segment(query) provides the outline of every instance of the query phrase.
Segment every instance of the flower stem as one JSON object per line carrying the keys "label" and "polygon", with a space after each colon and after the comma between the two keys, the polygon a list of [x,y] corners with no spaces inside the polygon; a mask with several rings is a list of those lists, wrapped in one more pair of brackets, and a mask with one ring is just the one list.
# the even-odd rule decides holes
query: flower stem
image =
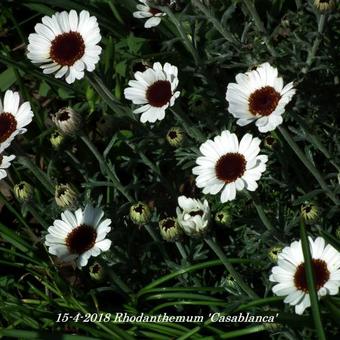
{"label": "flower stem", "polygon": [[263,207],[259,201],[258,197],[255,192],[253,192],[245,191],[247,196],[252,199],[258,214],[262,222],[267,229],[267,230],[271,231],[274,229],[265,212],[263,208]]}
{"label": "flower stem", "polygon": [[278,128],[281,134],[292,149],[299,158],[301,161],[307,168],[317,181],[321,187],[326,193],[329,198],[337,205],[339,205],[339,201],[333,192],[331,192],[329,188],[320,173],[306,157],[302,151],[285,128],[281,126],[278,127]]}
{"label": "flower stem", "polygon": [[194,124],[190,121],[188,117],[184,117],[184,115],[181,109],[177,107],[176,111],[172,109],[171,110],[171,111],[182,126],[183,128],[189,136],[191,136],[199,142],[202,142],[206,140],[206,138],[200,130],[196,128]]}
{"label": "flower stem", "polygon": [[234,268],[231,263],[228,262],[228,260],[219,245],[210,238],[206,237],[205,241],[215,253],[222,262],[228,271],[235,280],[240,287],[246,293],[251,297],[254,298],[258,298],[257,294],[245,283],[241,277]]}
{"label": "flower stem", "polygon": [[170,261],[170,259],[168,255],[160,242],[160,241],[152,227],[146,224],[147,225],[144,225],[145,228],[151,237],[155,242],[158,246],[160,251],[165,259],[169,261]]}
{"label": "flower stem", "polygon": [[39,213],[36,209],[34,205],[30,203],[27,204],[28,209],[36,221],[46,229],[49,227],[49,224],[45,221],[43,217],[41,217]]}
{"label": "flower stem", "polygon": [[315,39],[311,49],[308,54],[307,61],[306,59],[306,64],[307,66],[301,71],[306,74],[309,70],[315,58],[315,56],[322,40],[322,34],[324,30],[325,24],[326,15],[325,14],[321,14],[318,21],[318,28],[317,35],[316,39]]}
{"label": "flower stem", "polygon": [[305,262],[305,267],[307,283],[308,291],[310,297],[312,313],[316,330],[318,335],[318,340],[324,340],[326,339],[322,324],[320,313],[318,298],[316,289],[315,280],[315,272],[313,271],[313,267],[311,263],[312,260],[310,250],[309,242],[305,228],[305,226],[301,218],[300,225],[300,232],[303,254]]}
{"label": "flower stem", "polygon": [[99,162],[101,169],[105,171],[107,176],[109,177],[114,186],[129,202],[133,202],[133,199],[127,191],[126,189],[119,181],[115,176],[106,162],[95,146],[93,144],[88,138],[87,136],[83,135],[80,136],[80,137],[90,150]]}
{"label": "flower stem", "polygon": [[252,17],[259,32],[263,37],[264,42],[266,45],[268,50],[273,57],[277,57],[277,54],[275,50],[271,44],[267,32],[261,19],[257,11],[253,0],[244,0],[245,5],[248,11]]}
{"label": "flower stem", "polygon": [[186,260],[187,259],[187,255],[185,250],[183,246],[180,242],[176,241],[175,243],[182,257],[182,258]]}
{"label": "flower stem", "polygon": [[101,261],[101,264],[105,266],[106,269],[108,274],[112,279],[117,286],[118,287],[125,293],[127,294],[131,293],[131,289],[123,282],[119,276],[115,273],[113,269],[107,266],[107,264]]}
{"label": "flower stem", "polygon": [[48,191],[53,195],[54,195],[54,187],[52,183],[51,185],[52,182],[46,174],[28,158],[23,156],[18,156],[16,160],[22,165],[33,173],[34,175],[47,190]]}
{"label": "flower stem", "polygon": [[185,33],[181,23],[180,22],[173,13],[170,8],[166,7],[160,7],[161,11],[167,14],[169,18],[175,26],[177,29],[182,39],[184,44],[187,49],[192,55],[197,66],[201,64],[200,58],[197,52],[192,43],[189,39],[186,33]]}
{"label": "flower stem", "polygon": [[220,22],[213,14],[201,1],[202,0],[192,0],[192,2],[205,16],[213,25],[218,32],[229,42],[236,44],[238,44],[238,42],[232,34],[224,28]]}

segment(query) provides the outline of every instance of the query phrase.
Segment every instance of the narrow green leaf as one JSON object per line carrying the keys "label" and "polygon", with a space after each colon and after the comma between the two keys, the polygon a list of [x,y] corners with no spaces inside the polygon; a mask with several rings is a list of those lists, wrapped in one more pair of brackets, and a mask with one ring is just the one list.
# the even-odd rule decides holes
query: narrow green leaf
{"label": "narrow green leaf", "polygon": [[1,223],[0,224],[0,234],[1,238],[2,238],[10,243],[15,247],[18,249],[23,252],[27,252],[32,251],[33,247],[30,244],[23,240],[23,238],[19,236],[13,231]]}
{"label": "narrow green leaf", "polygon": [[329,243],[336,249],[340,252],[340,243],[339,239],[338,239],[329,233],[324,230],[322,230],[320,231],[321,235],[325,238],[325,240]]}
{"label": "narrow green leaf", "polygon": [[310,250],[310,246],[305,227],[303,220],[301,218],[300,227],[300,231],[302,247],[305,263],[304,261],[305,266],[305,270],[307,281],[308,290],[311,302],[312,313],[316,330],[318,335],[319,340],[326,340],[325,334],[323,328],[321,318],[317,293],[315,283],[315,274],[313,270],[312,264],[312,260]]}

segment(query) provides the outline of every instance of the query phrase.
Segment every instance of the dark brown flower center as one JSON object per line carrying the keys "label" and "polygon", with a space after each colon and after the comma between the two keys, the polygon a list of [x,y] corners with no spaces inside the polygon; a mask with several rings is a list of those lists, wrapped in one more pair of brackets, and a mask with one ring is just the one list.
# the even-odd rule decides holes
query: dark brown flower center
{"label": "dark brown flower center", "polygon": [[225,183],[229,183],[234,182],[238,178],[242,176],[245,171],[246,166],[246,162],[245,158],[242,154],[236,153],[227,153],[220,158],[217,162],[215,166],[215,170],[217,178],[225,182]]}
{"label": "dark brown flower center", "polygon": [[161,13],[161,11],[159,9],[150,7],[149,11],[153,16],[157,14]]}
{"label": "dark brown flower center", "polygon": [[93,274],[97,274],[100,270],[101,268],[99,264],[97,263],[95,264],[94,264],[92,268],[92,272]]}
{"label": "dark brown flower center", "polygon": [[59,198],[64,195],[66,194],[67,190],[67,188],[65,188],[61,187],[63,188],[58,188],[56,195],[58,198]]}
{"label": "dark brown flower center", "polygon": [[68,111],[65,110],[61,112],[60,113],[58,116],[58,120],[61,121],[67,121],[70,117],[70,115]]}
{"label": "dark brown flower center", "polygon": [[65,66],[71,66],[84,55],[85,48],[85,44],[83,39],[80,33],[76,32],[70,32],[57,35],[51,44],[50,53],[52,60],[60,65]]}
{"label": "dark brown flower center", "polygon": [[143,214],[144,210],[143,204],[142,206],[141,204],[137,206],[134,208],[134,211],[140,214]]}
{"label": "dark brown flower center", "polygon": [[[322,260],[318,259],[312,259],[312,264],[315,276],[316,283],[316,289],[318,290],[329,280],[330,274],[326,262]],[[302,290],[304,292],[308,292],[308,289],[306,276],[304,262],[297,267],[294,277],[294,283],[296,287],[298,290]]]}
{"label": "dark brown flower center", "polygon": [[87,225],[81,225],[73,229],[68,235],[66,239],[66,244],[71,254],[81,254],[90,249],[94,246],[96,240],[97,234],[96,230],[92,227]]}
{"label": "dark brown flower center", "polygon": [[193,211],[189,213],[191,216],[196,216],[197,215],[202,216],[203,215],[203,211],[201,210],[196,210],[198,211]]}
{"label": "dark brown flower center", "polygon": [[3,155],[1,153],[0,155],[0,166],[2,163],[3,159]]}
{"label": "dark brown flower center", "polygon": [[167,230],[172,228],[175,227],[176,223],[174,219],[170,218],[169,218],[165,220],[162,225],[164,229],[166,229]]}
{"label": "dark brown flower center", "polygon": [[165,6],[169,6],[170,4],[170,0],[155,1],[155,0],[154,1],[150,1],[151,2],[147,4],[150,6],[149,12],[153,15],[155,15],[163,12],[159,10],[159,9],[151,7],[152,3],[152,2],[155,4],[153,5]]}
{"label": "dark brown flower center", "polygon": [[17,125],[17,122],[14,116],[10,113],[5,112],[0,114],[0,143],[2,143],[8,139],[16,129]]}
{"label": "dark brown flower center", "polygon": [[281,97],[281,96],[274,88],[270,86],[266,86],[259,89],[252,93],[249,99],[249,108],[250,112],[254,115],[268,116],[275,110]]}
{"label": "dark brown flower center", "polygon": [[176,139],[177,137],[177,132],[175,131],[170,131],[168,134],[169,138],[172,139]]}
{"label": "dark brown flower center", "polygon": [[150,105],[156,107],[161,107],[167,104],[170,100],[172,96],[171,85],[169,81],[163,80],[158,80],[149,87],[146,93],[146,97]]}

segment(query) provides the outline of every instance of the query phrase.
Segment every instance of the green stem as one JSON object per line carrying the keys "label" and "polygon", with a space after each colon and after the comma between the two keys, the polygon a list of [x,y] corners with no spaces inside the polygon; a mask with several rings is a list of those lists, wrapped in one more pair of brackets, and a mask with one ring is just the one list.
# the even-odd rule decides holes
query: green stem
{"label": "green stem", "polygon": [[22,156],[18,156],[17,159],[18,162],[32,172],[34,175],[47,190],[48,191],[53,195],[54,195],[54,187],[51,183],[51,181],[47,175],[29,159],[26,157]]}
{"label": "green stem", "polygon": [[303,73],[307,73],[311,66],[314,60],[319,47],[322,40],[322,34],[324,30],[325,25],[326,15],[325,14],[321,14],[318,21],[318,28],[317,35],[316,39],[315,39],[311,49],[308,54],[307,60],[306,61],[306,65],[307,65],[302,71]]}
{"label": "green stem", "polygon": [[110,91],[103,82],[102,80],[97,74],[93,73],[94,74],[87,74],[86,77],[89,82],[98,94],[103,100],[118,116],[122,117],[127,116],[127,114],[124,109],[124,108],[120,102],[120,101],[115,98]]}
{"label": "green stem", "polygon": [[184,114],[181,109],[177,106],[177,110],[170,109],[176,118],[180,123],[188,135],[188,136],[192,136],[196,141],[201,142],[205,141],[207,139],[206,138],[202,132],[191,122],[189,118],[184,116]]}
{"label": "green stem", "polygon": [[[219,336],[219,339],[230,339],[238,337],[243,337],[247,335],[256,333],[261,332],[266,330],[266,326],[264,325],[256,325],[258,326],[253,326],[233,331],[227,332],[222,335]],[[200,338],[203,340],[214,340],[214,337],[209,336],[209,337]]]}
{"label": "green stem", "polygon": [[166,7],[160,7],[161,11],[167,14],[169,18],[175,26],[177,29],[182,39],[184,44],[187,49],[192,55],[197,66],[201,64],[200,58],[197,52],[192,43],[189,39],[187,35],[187,33],[185,33],[181,23],[180,22],[173,13],[170,8]]}
{"label": "green stem", "polygon": [[229,31],[225,30],[221,23],[220,22],[213,14],[210,9],[207,8],[201,1],[202,0],[192,0],[192,2],[205,16],[213,25],[218,32],[229,42],[230,42],[234,44],[238,44],[238,42],[235,38]]}
{"label": "green stem", "polygon": [[305,228],[305,226],[301,218],[300,225],[300,232],[302,247],[304,258],[306,276],[307,280],[308,292],[310,297],[311,303],[312,313],[315,326],[318,336],[319,340],[326,340],[325,334],[323,328],[320,314],[319,303],[316,288],[315,281],[315,273],[313,269],[309,242]]}
{"label": "green stem", "polygon": [[253,18],[256,26],[259,32],[263,37],[264,42],[266,45],[268,50],[273,57],[277,57],[277,54],[275,50],[271,44],[267,32],[261,19],[257,11],[253,0],[244,0],[245,5],[248,11]]}
{"label": "green stem", "polygon": [[37,210],[35,208],[33,204],[29,203],[28,204],[28,209],[37,222],[41,225],[46,229],[49,227],[49,224],[45,221],[43,217],[41,217]]}
{"label": "green stem", "polygon": [[215,253],[218,257],[221,260],[228,271],[238,284],[243,290],[246,293],[251,297],[254,298],[258,298],[257,294],[245,283],[241,277],[234,268],[230,262],[229,262],[224,253],[217,243],[215,242],[210,238],[205,238],[205,241]]}
{"label": "green stem", "polygon": [[[213,267],[222,265],[224,263],[220,260],[212,260],[210,261],[204,262],[182,268],[179,270],[161,277],[149,284],[143,288],[141,290],[138,294],[138,295],[142,295],[143,294],[150,289],[152,289],[166,282],[186,273],[190,273],[201,269],[205,269]],[[229,263],[245,264],[254,263],[258,263],[258,261],[238,258],[238,259],[233,258],[228,260]]]}
{"label": "green stem", "polygon": [[183,246],[180,242],[176,241],[175,243],[182,257],[182,258],[186,260],[187,259],[187,255],[185,250]]}
{"label": "green stem", "polygon": [[313,165],[306,157],[302,151],[290,135],[288,131],[284,128],[284,127],[280,126],[278,128],[281,134],[292,149],[306,167],[314,177],[317,181],[321,187],[326,193],[329,198],[337,205],[339,205],[339,201],[335,195],[335,194],[331,192],[329,188],[319,172],[318,171]]}
{"label": "green stem", "polygon": [[255,192],[253,192],[245,191],[246,195],[250,198],[252,199],[258,214],[262,222],[267,229],[267,230],[271,231],[275,230],[274,229],[271,223],[267,217],[263,208],[263,207],[259,201],[258,197]]}
{"label": "green stem", "polygon": [[97,149],[93,144],[88,138],[88,137],[84,135],[80,136],[80,137],[90,150],[99,162],[100,166],[106,173],[106,174],[110,179],[114,186],[129,202],[133,202],[134,201],[132,197],[127,191],[126,189],[116,178],[112,172],[110,168],[105,161],[102,156]]}
{"label": "green stem", "polygon": [[103,262],[100,264],[104,265],[105,269],[106,269],[108,274],[116,285],[126,294],[130,294],[131,292],[131,290],[121,279],[114,271],[113,269],[109,267]]}
{"label": "green stem", "polygon": [[147,225],[144,225],[145,228],[151,237],[155,242],[158,246],[160,251],[165,259],[169,261],[170,261],[169,255],[167,254],[165,250],[162,246],[162,244],[156,234],[153,228],[150,226],[146,224]]}
{"label": "green stem", "polygon": [[295,0],[296,6],[298,11],[301,7],[303,5],[301,4],[301,0]]}

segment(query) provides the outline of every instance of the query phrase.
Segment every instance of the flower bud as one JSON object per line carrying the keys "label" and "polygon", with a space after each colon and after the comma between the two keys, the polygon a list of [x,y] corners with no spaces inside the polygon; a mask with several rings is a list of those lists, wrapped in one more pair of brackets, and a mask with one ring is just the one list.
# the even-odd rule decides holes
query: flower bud
{"label": "flower bud", "polygon": [[263,323],[263,325],[267,331],[272,331],[276,332],[282,329],[283,327],[283,325],[279,323],[273,322],[269,322],[267,323]]}
{"label": "flower bud", "polygon": [[232,218],[232,217],[230,213],[227,209],[223,209],[219,211],[215,214],[215,222],[219,225],[223,226],[227,226],[231,224]]}
{"label": "flower bud", "polygon": [[137,202],[137,203],[131,206],[130,209],[130,217],[132,221],[136,224],[141,225],[147,224],[150,220],[151,216],[151,212],[149,208],[145,203],[141,202]]}
{"label": "flower bud", "polygon": [[269,136],[265,137],[264,142],[263,142],[265,147],[268,149],[272,150],[275,146],[277,144],[277,140],[273,137],[271,135],[267,135]]}
{"label": "flower bud", "polygon": [[32,186],[28,183],[24,181],[22,181],[14,186],[14,193],[19,202],[27,202],[31,200],[33,195],[33,190]]}
{"label": "flower bud", "polygon": [[58,131],[56,131],[51,134],[50,139],[51,144],[54,149],[57,150],[59,149],[63,142],[65,137]]}
{"label": "flower bud", "polygon": [[210,220],[210,207],[206,199],[203,203],[199,200],[188,198],[184,196],[180,196],[178,199],[178,206],[176,210],[178,222],[186,234],[190,236],[202,236],[207,232]]}
{"label": "flower bud", "polygon": [[169,144],[174,147],[179,147],[183,142],[185,136],[184,132],[181,128],[177,127],[172,127],[167,133],[166,138]]}
{"label": "flower bud", "polygon": [[160,233],[164,240],[169,241],[167,242],[177,241],[181,236],[183,232],[178,223],[176,218],[172,217],[168,217],[159,221],[159,223]]}
{"label": "flower bud", "polygon": [[339,240],[340,238],[340,227],[338,227],[336,231],[336,236]]}
{"label": "flower bud", "polygon": [[319,215],[319,210],[317,206],[313,203],[311,203],[305,202],[305,203],[301,205],[300,212],[301,216],[306,223],[312,223],[316,221]]}
{"label": "flower bud", "polygon": [[56,126],[60,131],[63,134],[72,136],[76,135],[79,131],[81,127],[81,123],[82,121],[80,114],[75,111],[71,108],[63,108],[53,115],[52,120]]}
{"label": "flower bud", "polygon": [[278,256],[281,251],[282,251],[283,247],[278,245],[271,247],[268,252],[268,256],[270,260],[274,263],[277,263],[278,259]]}
{"label": "flower bud", "polygon": [[326,12],[333,9],[335,6],[335,1],[333,0],[314,0],[314,6],[321,12]]}
{"label": "flower bud", "polygon": [[75,190],[70,184],[60,184],[55,187],[55,200],[57,205],[62,208],[71,208],[77,205],[77,194]]}
{"label": "flower bud", "polygon": [[89,267],[89,273],[91,278],[96,281],[102,281],[105,277],[106,274],[104,269],[101,265],[100,263],[96,262],[94,264]]}
{"label": "flower bud", "polygon": [[233,290],[237,290],[239,286],[238,285],[234,278],[233,278],[231,274],[228,274],[227,279],[226,277],[225,282],[226,288]]}

